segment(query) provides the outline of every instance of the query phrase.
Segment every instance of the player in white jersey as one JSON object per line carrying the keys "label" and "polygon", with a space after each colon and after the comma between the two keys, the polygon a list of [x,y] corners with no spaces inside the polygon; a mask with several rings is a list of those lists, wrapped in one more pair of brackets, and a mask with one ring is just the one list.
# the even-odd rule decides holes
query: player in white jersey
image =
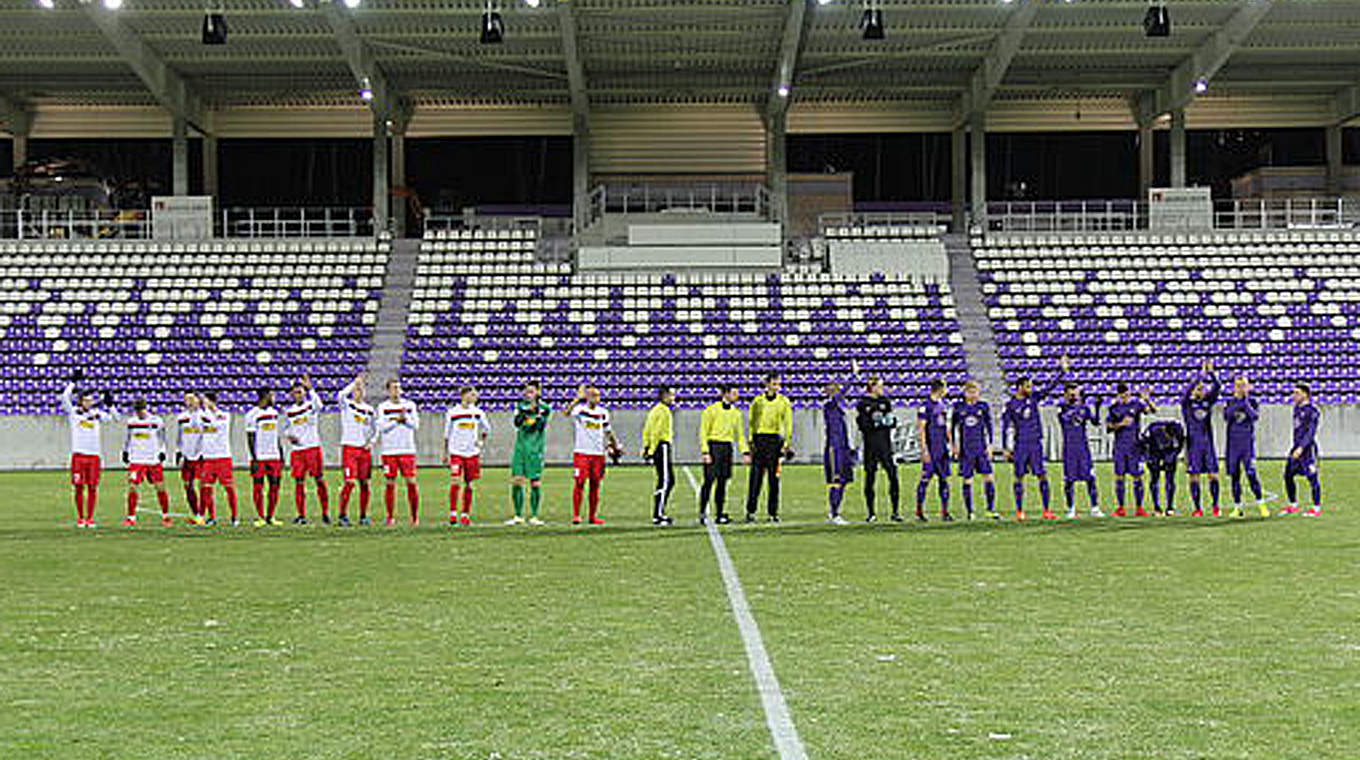
{"label": "player in white jersey", "polygon": [[[273,392],[262,389],[258,394],[256,404],[244,415],[244,428],[247,438],[250,463],[250,473],[253,483],[253,500],[257,515],[255,526],[277,525],[276,512],[281,490],[282,464],[281,432],[282,416],[274,405]],[[265,497],[266,484],[268,488],[267,508]]]}
{"label": "player in white jersey", "polygon": [[[451,481],[449,493],[449,524],[470,525],[473,496],[473,483],[481,477],[481,451],[490,433],[489,419],[477,405],[478,392],[469,385],[460,389],[460,403],[450,408],[446,413],[445,436],[449,458]],[[459,519],[460,491],[462,515]]]}
{"label": "player in white jersey", "polygon": [[76,384],[84,379],[84,370],[76,369],[61,395],[62,405],[68,419],[70,434],[71,456],[70,469],[77,515],[77,527],[95,527],[94,514],[98,498],[98,487],[102,470],[101,445],[101,423],[114,421],[118,417],[109,391],[103,393],[101,409],[97,407],[94,393],[86,389],[76,393]]}
{"label": "player in white jersey", "polygon": [[190,510],[190,523],[202,525],[203,521],[203,513],[199,501],[198,481],[202,462],[202,432],[199,417],[202,407],[201,400],[198,394],[190,391],[184,394],[184,408],[176,416],[177,432],[176,455],[186,500]]}
{"label": "player in white jersey", "polygon": [[126,434],[122,455],[123,462],[128,465],[127,511],[124,526],[135,527],[139,500],[138,485],[144,481],[154,485],[161,512],[163,527],[170,527],[174,524],[169,515],[169,498],[165,488],[163,468],[167,451],[163,418],[149,412],[145,401],[137,400],[133,405],[133,413],[126,421]]}
{"label": "player in white jersey", "polygon": [[319,421],[323,403],[315,390],[310,375],[306,375],[300,380],[295,382],[290,391],[293,404],[285,408],[284,434],[291,446],[290,463],[295,485],[296,524],[307,524],[305,478],[314,478],[316,492],[321,509],[323,523],[330,524],[328,491],[324,476],[323,456],[319,431]]}
{"label": "player in white jersey", "polygon": [[377,426],[381,442],[382,460],[386,480],[385,501],[387,517],[386,525],[390,527],[395,524],[396,478],[400,475],[405,481],[411,524],[416,526],[419,521],[419,491],[416,481],[416,448],[415,437],[420,425],[418,410],[415,403],[403,397],[399,379],[393,378],[386,383],[387,399],[380,403],[377,409]]}
{"label": "player in white jersey", "polygon": [[574,473],[573,508],[573,524],[581,524],[581,506],[587,483],[589,487],[589,524],[602,526],[604,522],[599,515],[601,485],[605,474],[606,454],[617,460],[624,452],[612,430],[610,413],[600,404],[601,396],[599,388],[583,385],[578,390],[577,396],[563,413],[573,420],[575,426],[573,455]]}
{"label": "player in white jersey", "polygon": [[365,373],[361,373],[336,395],[340,406],[342,461],[344,481],[340,498],[338,524],[343,527],[349,527],[348,505],[351,494],[357,483],[359,489],[360,525],[370,525],[368,514],[370,500],[371,456],[371,444],[376,436],[375,409],[365,401],[366,391]]}
{"label": "player in white jersey", "polygon": [[213,486],[220,484],[225,492],[233,525],[239,525],[237,497],[235,489],[230,437],[231,416],[229,412],[218,407],[216,391],[208,391],[201,394],[203,407],[199,414],[202,438],[202,452],[200,504],[207,517],[206,525],[216,525],[216,511]]}

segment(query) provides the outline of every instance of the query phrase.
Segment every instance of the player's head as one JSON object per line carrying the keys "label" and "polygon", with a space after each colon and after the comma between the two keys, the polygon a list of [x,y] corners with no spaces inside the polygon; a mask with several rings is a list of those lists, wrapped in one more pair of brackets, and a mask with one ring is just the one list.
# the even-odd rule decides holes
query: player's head
{"label": "player's head", "polygon": [[354,381],[354,399],[361,401],[367,396],[367,388],[365,376],[364,374],[359,374]]}
{"label": "player's head", "polygon": [[824,393],[827,398],[835,398],[841,391],[841,386],[837,383],[833,381],[829,381],[823,386]]}
{"label": "player's head", "polygon": [[966,380],[962,387],[964,398],[969,403],[976,403],[980,398],[980,386],[975,380]]}
{"label": "player's head", "polygon": [[1022,376],[1017,379],[1015,386],[1016,395],[1021,398],[1025,398],[1031,395],[1033,391],[1033,383],[1031,378],[1027,376]]}
{"label": "player's head", "polygon": [[780,376],[776,373],[767,373],[764,377],[764,388],[766,395],[773,396],[780,392],[782,385]]}
{"label": "player's head", "polygon": [[1239,376],[1234,379],[1233,393],[1236,398],[1243,398],[1247,397],[1251,389],[1251,384],[1249,380],[1246,376]]}
{"label": "player's head", "polygon": [[1122,400],[1127,401],[1130,396],[1130,388],[1127,382],[1120,382],[1115,385],[1116,395]]}
{"label": "player's head", "polygon": [[1311,398],[1311,388],[1307,383],[1299,382],[1294,385],[1291,397],[1294,404],[1301,404],[1308,403]]}
{"label": "player's head", "polygon": [[866,390],[869,396],[877,398],[881,396],[885,393],[885,388],[883,379],[879,377],[870,377],[866,383]]}
{"label": "player's head", "polygon": [[84,411],[88,411],[95,406],[96,398],[93,392],[88,390],[82,390],[78,393],[76,401],[78,408]]}
{"label": "player's head", "polygon": [[1195,400],[1200,400],[1204,398],[1207,392],[1207,388],[1204,382],[1197,381],[1191,389],[1190,394],[1191,398]]}
{"label": "player's head", "polygon": [[943,379],[937,378],[930,382],[930,396],[934,399],[938,400],[943,398],[947,391],[947,386]]}
{"label": "player's head", "polygon": [[601,393],[598,387],[592,385],[588,385],[585,390],[585,399],[588,405],[593,407],[598,405],[601,399]]}
{"label": "player's head", "polygon": [[147,402],[143,399],[137,399],[132,404],[133,413],[140,417],[147,417]]}
{"label": "player's head", "polygon": [[734,404],[739,400],[739,392],[736,386],[732,384],[723,384],[720,389],[720,395],[721,401],[729,405]]}
{"label": "player's head", "polygon": [[1076,382],[1067,382],[1064,386],[1064,398],[1069,402],[1076,402],[1080,400],[1081,396],[1081,388]]}
{"label": "player's head", "polygon": [[306,398],[306,386],[300,381],[295,381],[290,389],[290,396],[294,402],[299,403],[303,402]]}
{"label": "player's head", "polygon": [[204,406],[210,409],[216,409],[218,398],[218,392],[215,390],[210,390],[202,392],[201,396]]}
{"label": "player's head", "polygon": [[459,394],[461,403],[465,406],[471,406],[476,404],[479,398],[478,391],[473,387],[469,385],[465,385],[460,388]]}
{"label": "player's head", "polygon": [[257,399],[256,403],[257,407],[264,409],[273,405],[274,401],[272,391],[267,389],[263,389],[257,392]]}
{"label": "player's head", "polygon": [[674,404],[675,400],[675,392],[673,388],[667,385],[663,385],[657,389],[657,401],[667,406]]}
{"label": "player's head", "polygon": [[184,393],[184,406],[191,411],[199,409],[201,406],[201,401],[199,395],[191,391]]}
{"label": "player's head", "polygon": [[386,382],[386,389],[389,400],[394,401],[400,400],[402,391],[401,381],[397,378],[393,377]]}
{"label": "player's head", "polygon": [[524,383],[522,389],[522,394],[524,399],[533,402],[538,400],[541,394],[541,383],[536,380],[531,380]]}

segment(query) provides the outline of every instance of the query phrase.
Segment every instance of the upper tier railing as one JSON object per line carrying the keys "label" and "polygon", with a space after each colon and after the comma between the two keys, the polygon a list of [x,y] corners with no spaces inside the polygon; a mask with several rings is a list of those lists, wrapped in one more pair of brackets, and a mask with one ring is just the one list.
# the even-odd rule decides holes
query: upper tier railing
{"label": "upper tier railing", "polygon": [[[1148,203],[1131,200],[1106,200],[1086,201],[1069,201],[995,202],[988,204],[985,230],[993,232],[1107,232],[1148,230],[1149,226]],[[1214,201],[1211,224],[1215,230],[1307,229],[1347,229],[1360,227],[1360,197],[1342,198],[1299,198]]]}
{"label": "upper tier railing", "polygon": [[[227,207],[214,212],[212,235],[217,238],[372,237],[375,233],[371,209],[364,207]],[[0,239],[58,240],[63,239],[150,239],[156,236],[150,210],[37,210],[0,210]]]}
{"label": "upper tier railing", "polygon": [[592,224],[606,214],[643,214],[677,212],[684,213],[749,214],[765,219],[771,219],[773,214],[770,192],[763,184],[737,181],[717,182],[674,183],[618,182],[599,185],[590,192],[588,221]]}

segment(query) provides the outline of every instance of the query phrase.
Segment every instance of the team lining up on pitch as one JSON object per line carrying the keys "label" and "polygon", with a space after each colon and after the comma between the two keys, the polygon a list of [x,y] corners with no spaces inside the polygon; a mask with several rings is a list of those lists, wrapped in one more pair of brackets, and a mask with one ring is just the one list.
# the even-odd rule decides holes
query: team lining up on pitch
{"label": "team lining up on pitch", "polygon": [[[1125,481],[1132,480],[1133,516],[1175,515],[1175,469],[1184,448],[1194,516],[1204,516],[1200,479],[1207,479],[1213,516],[1220,516],[1219,466],[1211,419],[1222,389],[1212,363],[1206,361],[1180,398],[1182,423],[1162,419],[1142,428],[1142,418],[1157,411],[1147,393],[1135,395],[1121,382],[1102,420],[1100,400],[1088,401],[1070,375],[1070,362],[1063,356],[1057,374],[1042,385],[1020,377],[1002,412],[1001,450],[995,447],[991,411],[976,382],[968,381],[950,408],[946,383],[937,379],[917,411],[916,434],[922,456],[914,517],[924,523],[930,482],[937,481],[941,520],[952,521],[949,478],[957,461],[967,519],[974,519],[973,479],[982,478],[988,516],[999,520],[992,461],[998,452],[1014,465],[1014,516],[1025,521],[1026,477],[1037,479],[1044,520],[1055,520],[1045,466],[1040,402],[1063,386],[1058,408],[1068,520],[1077,518],[1075,485],[1086,483],[1090,515],[1103,518],[1086,428],[1103,425],[1112,435],[1117,518],[1127,516]],[[140,483],[154,485],[164,526],[173,526],[164,471],[171,449],[179,467],[192,525],[216,525],[215,485],[222,487],[234,526],[240,523],[230,438],[232,413],[219,407],[215,391],[185,393],[184,409],[174,416],[176,439],[172,446],[165,421],[137,400],[127,418],[122,458],[128,469],[126,527],[136,526]],[[737,387],[723,386],[719,399],[703,410],[699,431],[704,477],[699,492],[699,522],[729,523],[725,496],[738,450],[750,468],[744,520],[753,523],[765,487],[768,519],[779,522],[781,464],[792,456],[793,408],[773,372],[743,415]],[[517,433],[510,465],[514,514],[507,524],[543,525],[541,508],[546,428],[555,412],[574,422],[572,524],[585,522],[601,526],[601,489],[609,458],[617,463],[624,453],[597,388],[584,384],[567,407],[555,411],[541,396],[540,384],[527,381],[512,420]],[[349,501],[357,489],[360,525],[368,525],[374,444],[378,445],[385,482],[386,525],[395,525],[397,479],[404,480],[411,525],[420,523],[420,495],[415,477],[419,412],[395,378],[386,383],[387,398],[375,407],[365,402],[366,378],[362,373],[335,395],[340,407],[343,482],[335,524],[349,527]],[[306,482],[312,480],[324,524],[332,524],[319,427],[323,404],[309,376],[290,388],[291,404],[279,411],[267,389],[243,416],[257,527],[276,525],[286,443],[295,492],[295,524],[308,525]],[[850,440],[847,412],[853,410],[863,445],[866,521],[874,522],[876,471],[885,471],[893,521],[904,521],[892,434],[899,424],[882,379],[869,378],[862,396],[850,404],[838,383],[825,385],[823,466],[828,492],[828,522],[846,524],[841,504],[860,457]],[[110,392],[76,391],[84,375],[77,369],[61,393],[70,428],[71,472],[78,527],[93,527],[102,467],[101,426],[122,419]],[[463,387],[459,402],[446,411],[444,432],[451,478],[448,496],[450,525],[471,525],[475,482],[481,478],[481,454],[492,428],[473,387]],[[1222,412],[1226,425],[1226,466],[1232,481],[1233,517],[1243,517],[1242,478],[1246,478],[1261,516],[1269,515],[1255,466],[1255,428],[1260,409],[1246,377],[1237,377]],[[1283,476],[1288,502],[1281,514],[1298,514],[1296,477],[1308,479],[1313,503],[1304,515],[1322,514],[1316,437],[1320,414],[1305,383],[1293,390],[1293,439]],[[674,483],[674,391],[662,386],[645,422],[640,449],[657,473],[651,515],[656,526],[674,523],[667,510]],[[1151,473],[1152,514],[1144,508],[1143,463]],[[1158,480],[1164,480],[1165,507],[1160,498]]]}

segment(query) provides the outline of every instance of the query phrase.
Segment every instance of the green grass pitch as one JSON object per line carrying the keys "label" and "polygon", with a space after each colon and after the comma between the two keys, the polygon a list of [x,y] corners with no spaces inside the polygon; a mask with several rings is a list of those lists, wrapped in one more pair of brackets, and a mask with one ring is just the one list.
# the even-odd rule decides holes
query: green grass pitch
{"label": "green grass pitch", "polygon": [[[162,529],[149,514],[135,531],[117,527],[123,496],[121,472],[105,476],[97,531],[76,531],[62,473],[0,475],[0,758],[773,758],[775,753],[712,550],[693,520],[694,493],[682,472],[672,508],[681,524],[658,530],[648,524],[649,470],[617,467],[606,482],[606,529],[570,529],[567,470],[548,473],[545,529],[503,528],[509,501],[504,470],[489,470],[479,497],[480,527],[452,530],[439,524],[447,483],[442,471],[423,471],[426,525],[419,528]],[[803,742],[811,758],[1360,758],[1360,517],[1352,506],[1360,486],[1360,462],[1324,465],[1328,512],[1323,518],[1080,520],[1074,523],[825,526],[820,470],[801,466],[786,471],[784,525],[731,526],[723,532]],[[1279,491],[1280,462],[1261,465],[1268,490]],[[845,502],[852,520],[864,514],[858,484]],[[903,469],[909,499],[918,469]],[[1009,507],[1009,480],[1001,477],[1000,502]],[[1106,507],[1113,503],[1107,469],[1102,482]]]}

